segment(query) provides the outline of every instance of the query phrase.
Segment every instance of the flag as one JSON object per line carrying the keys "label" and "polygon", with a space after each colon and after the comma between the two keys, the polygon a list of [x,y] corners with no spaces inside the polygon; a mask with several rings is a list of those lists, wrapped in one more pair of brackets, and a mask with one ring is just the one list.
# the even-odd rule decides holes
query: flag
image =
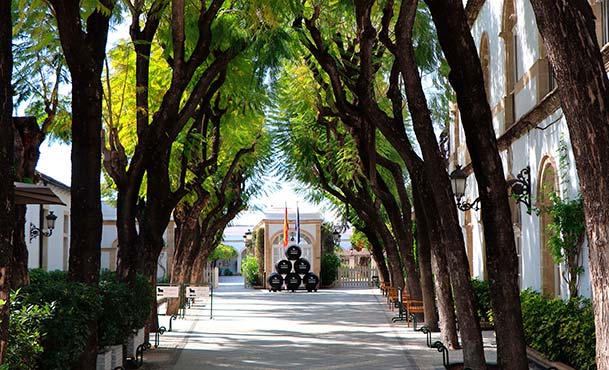
{"label": "flag", "polygon": [[288,218],[287,203],[285,206],[284,216],[283,235],[283,247],[285,248],[288,244],[288,237],[289,225]]}
{"label": "flag", "polygon": [[296,239],[297,244],[300,244],[300,224],[299,209],[298,204],[297,202],[296,219],[296,226],[295,226],[297,241]]}

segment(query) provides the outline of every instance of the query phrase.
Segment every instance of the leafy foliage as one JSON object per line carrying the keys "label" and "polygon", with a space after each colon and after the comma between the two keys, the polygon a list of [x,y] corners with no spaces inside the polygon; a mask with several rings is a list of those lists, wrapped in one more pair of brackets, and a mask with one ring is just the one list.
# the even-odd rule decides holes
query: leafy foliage
{"label": "leafy foliage", "polygon": [[578,291],[579,277],[584,271],[581,266],[582,248],[583,239],[585,234],[585,220],[582,196],[572,200],[563,200],[555,193],[550,193],[549,196],[551,204],[540,209],[540,212],[546,212],[550,215],[551,223],[547,226],[547,230],[550,236],[546,246],[550,251],[554,262],[558,264],[565,263],[567,268],[563,277],[568,284],[571,296],[578,296]]}
{"label": "leafy foliage", "polygon": [[491,322],[493,321],[492,311],[489,282],[484,280],[480,280],[475,278],[471,280],[471,285],[475,296],[477,313],[480,321]]}
{"label": "leafy foliage", "polygon": [[339,274],[339,268],[341,264],[341,259],[333,252],[329,252],[327,251],[322,254],[321,265],[321,281],[324,286],[329,286],[333,284],[338,278]]}
{"label": "leafy foliage", "polygon": [[544,297],[539,293],[528,290],[521,292],[522,315],[526,341],[529,346],[541,352],[551,360],[561,361],[581,370],[596,370],[595,353],[595,336],[594,317],[592,305],[589,300],[580,298],[571,298],[568,302],[560,299],[549,299]]}
{"label": "leafy foliage", "polygon": [[233,247],[220,243],[213,251],[209,256],[208,259],[212,261],[221,260],[229,260],[238,257],[238,253]]}
{"label": "leafy foliage", "polygon": [[[31,270],[31,285],[23,289],[22,298],[18,299],[20,307],[42,307],[39,312],[40,324],[39,332],[43,334],[41,343],[44,350],[36,362],[36,368],[53,369],[64,369],[76,363],[85,346],[91,329],[89,321],[97,321],[100,345],[122,344],[133,331],[144,326],[154,297],[152,288],[144,276],[138,276],[135,285],[130,287],[117,282],[115,274],[110,272],[104,275],[98,287],[68,281],[66,273],[61,271],[46,272],[42,270]],[[52,307],[47,316],[45,307]]]}
{"label": "leafy foliage", "polygon": [[357,230],[354,230],[351,236],[350,241],[352,245],[352,248],[358,251],[361,251],[362,249],[371,250],[370,242],[368,240],[365,234],[361,231],[356,229]]}
{"label": "leafy foliage", "polygon": [[44,349],[39,361],[39,367],[46,369],[64,369],[75,365],[86,346],[87,339],[90,333],[90,322],[95,321],[99,318],[102,308],[102,300],[96,288],[82,283],[68,282],[66,272],[57,271],[46,273],[40,270],[33,270],[30,275],[31,285],[23,290],[28,303],[43,305],[54,301],[55,307],[52,318],[44,321],[42,330],[47,333],[42,342]]}
{"label": "leafy foliage", "polygon": [[12,291],[10,299],[10,314],[9,329],[10,335],[7,350],[7,363],[10,368],[16,370],[25,370],[36,369],[36,364],[38,359],[43,351],[41,343],[47,333],[43,329],[43,323],[52,316],[54,307],[53,304],[48,303],[40,304],[33,304],[25,302],[25,297],[18,291]]}
{"label": "leafy foliage", "polygon": [[98,321],[98,334],[100,342],[100,346],[109,346],[124,343],[134,330],[143,327],[150,312],[151,305],[154,299],[154,293],[146,278],[139,274],[136,279],[135,285],[130,287],[123,283],[119,283],[115,273],[106,273],[101,278],[99,286],[99,292],[102,299],[103,308]]}
{"label": "leafy foliage", "polygon": [[256,258],[252,256],[249,256],[243,260],[242,259],[241,270],[242,274],[247,284],[251,286],[257,286],[261,285],[262,281],[261,277],[258,273],[258,264]]}

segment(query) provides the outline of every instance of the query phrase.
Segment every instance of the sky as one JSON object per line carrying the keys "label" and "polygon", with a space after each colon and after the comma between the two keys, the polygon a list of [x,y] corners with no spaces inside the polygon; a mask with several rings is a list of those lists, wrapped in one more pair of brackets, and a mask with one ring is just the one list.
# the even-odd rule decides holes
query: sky
{"label": "sky", "polygon": [[[329,209],[328,205],[321,204],[316,205],[306,201],[302,195],[298,194],[297,190],[300,185],[292,182],[284,181],[278,177],[269,177],[268,181],[278,184],[278,190],[270,192],[267,194],[254,199],[252,203],[262,210],[274,207],[283,207],[286,203],[288,208],[295,209],[297,204],[301,213],[320,212],[326,221],[334,222],[337,218]],[[71,146],[64,144],[54,143],[49,145],[48,140],[40,146],[40,158],[38,163],[37,170],[69,186],[71,182]],[[262,211],[253,210],[241,212],[232,223],[234,229],[228,230],[228,233],[241,235],[248,229],[256,225],[262,216]]]}

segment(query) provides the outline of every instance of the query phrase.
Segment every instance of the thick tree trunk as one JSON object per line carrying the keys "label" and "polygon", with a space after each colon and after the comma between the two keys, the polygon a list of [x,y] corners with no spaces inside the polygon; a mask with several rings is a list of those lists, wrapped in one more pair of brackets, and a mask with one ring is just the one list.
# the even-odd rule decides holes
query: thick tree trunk
{"label": "thick tree trunk", "polygon": [[428,234],[429,232],[425,218],[424,212],[420,204],[419,195],[413,192],[413,202],[415,210],[416,220],[416,237],[422,296],[424,304],[424,310],[425,324],[431,331],[439,331],[438,320],[439,320],[435,297],[431,256],[431,246]]}
{"label": "thick tree trunk", "polygon": [[27,285],[29,285],[30,279],[29,280],[28,259],[29,255],[25,239],[25,225],[26,205],[15,205],[14,231],[13,254],[11,269],[11,285],[13,289]]}
{"label": "thick tree trunk", "polygon": [[[35,169],[38,162],[40,153],[39,148],[45,137],[44,132],[38,124],[35,117],[13,117],[15,144],[15,181],[23,181],[28,182],[36,180],[36,176]],[[14,225],[14,245],[13,260],[11,271],[12,286],[15,288],[29,284],[28,257],[28,249],[25,241],[26,207],[25,205],[16,206]]]}
{"label": "thick tree trunk", "polygon": [[578,172],[585,213],[587,238],[589,242],[589,259],[594,307],[596,343],[596,361],[598,370],[609,370],[609,211],[606,206],[609,202],[609,164],[606,153],[609,146],[609,84],[595,33],[594,15],[587,1],[560,2],[537,0],[531,0],[538,24],[558,86],[562,104],[562,110],[566,117]]}
{"label": "thick tree trunk", "polygon": [[[101,123],[101,83],[99,78],[82,79],[72,74],[72,158],[71,201],[71,221],[70,228],[71,232],[69,258],[69,277],[71,281],[81,282],[91,285],[97,285],[99,277],[100,266],[102,221],[100,187],[101,166],[100,141]],[[89,325],[90,334],[88,338],[86,348],[82,355],[78,369],[94,369],[97,352],[97,322],[93,319]]]}
{"label": "thick tree trunk", "polygon": [[[416,264],[414,255],[413,240],[411,232],[412,228],[410,203],[399,205],[394,196],[390,191],[388,186],[377,171],[375,182],[377,183],[372,187],[381,200],[390,221],[392,228],[392,233],[395,239],[399,251],[406,276],[406,291],[414,299],[421,299],[421,288],[419,274]],[[396,187],[400,188],[400,193],[405,193],[404,181],[396,182]],[[409,201],[406,198],[401,201]]]}
{"label": "thick tree trunk", "polygon": [[[101,165],[102,92],[101,75],[109,24],[109,18],[115,2],[108,0],[101,0],[108,13],[102,13],[98,10],[93,11],[86,20],[86,33],[84,29],[80,9],[80,2],[76,0],[50,0],[58,25],[61,43],[71,75],[72,87],[72,151],[71,208],[69,276],[70,280],[93,285],[98,284],[100,264],[102,221],[100,187]],[[89,326],[90,334],[84,351],[77,366],[79,370],[95,369],[97,349],[97,324],[93,319]]]}
{"label": "thick tree trunk", "polygon": [[[198,217],[193,217],[191,213],[192,208],[184,203],[180,203],[176,208],[174,215],[174,219],[176,223],[176,244],[174,250],[173,260],[171,274],[171,283],[176,284],[189,283],[192,272],[192,269],[196,259],[200,245],[200,236],[198,232]],[[179,306],[179,299],[169,299],[166,314],[171,315],[178,314]]]}
{"label": "thick tree trunk", "polygon": [[432,269],[435,279],[435,283],[438,300],[438,310],[440,321],[440,327],[442,334],[442,341],[446,344],[448,348],[461,348],[458,338],[456,323],[455,306],[453,296],[453,291],[450,280],[449,264],[446,255],[446,246],[441,235],[444,231],[437,214],[433,205],[433,200],[428,188],[421,188],[417,186],[413,186],[415,213],[418,216],[416,220],[421,220],[423,224],[423,228],[427,230],[426,235],[422,235],[423,238],[427,238],[431,248],[432,256]]}
{"label": "thick tree trunk", "polygon": [[0,298],[1,302],[0,309],[0,364],[4,364],[9,337],[9,319],[10,313],[9,306],[11,273],[10,268],[12,262],[14,213],[14,190],[13,177],[14,169],[13,165],[14,153],[12,111],[13,107],[12,98],[12,88],[11,81],[13,64],[12,53],[12,26],[11,1],[1,1],[0,6],[0,171],[3,175],[0,181],[0,201],[2,205],[2,212],[0,212]]}
{"label": "thick tree trunk", "polygon": [[497,335],[498,360],[502,368],[509,370],[524,370],[528,368],[517,277],[518,272],[516,251],[513,231],[511,227],[511,214],[508,201],[507,185],[492,123],[492,114],[487,101],[482,71],[476,47],[470,32],[462,1],[458,0],[445,1],[427,0],[437,30],[440,43],[451,69],[449,79],[456,93],[469,152],[471,156],[479,192],[487,257],[487,262],[495,326]]}

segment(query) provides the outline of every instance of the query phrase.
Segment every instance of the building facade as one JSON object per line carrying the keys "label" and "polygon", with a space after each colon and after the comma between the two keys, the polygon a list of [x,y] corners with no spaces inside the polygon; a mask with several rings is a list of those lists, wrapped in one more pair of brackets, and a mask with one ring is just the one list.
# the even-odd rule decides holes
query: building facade
{"label": "building facade", "polygon": [[[542,40],[536,25],[535,16],[529,0],[477,0],[475,6],[468,7],[472,35],[477,45],[484,77],[487,95],[506,179],[513,179],[529,170],[530,176],[531,208],[510,198],[514,231],[519,264],[519,282],[521,289],[530,288],[550,296],[568,298],[568,287],[562,276],[566,273],[565,266],[555,264],[546,245],[549,237],[546,226],[551,222],[547,213],[534,211],[550,204],[549,195],[554,193],[564,200],[575,199],[579,192],[578,178],[565,118],[560,107],[560,102]],[[479,211],[471,209],[460,214],[472,276],[485,279],[487,275],[483,228]],[[471,160],[466,147],[457,106],[453,110],[453,119],[449,128],[450,147],[449,172],[461,165],[469,174],[465,198],[471,202],[478,197],[477,186],[471,167]],[[591,0],[591,4],[597,18],[597,37],[601,46],[605,46],[609,40],[609,0]],[[582,264],[584,271],[580,279],[580,294],[590,296],[587,246],[584,241]],[[607,61],[607,48],[603,47],[603,55]]]}
{"label": "building facade", "polygon": [[[253,229],[264,228],[265,264],[264,269],[265,277],[275,271],[275,267],[276,263],[285,258],[283,243],[284,208],[271,208],[264,213],[263,218]],[[321,264],[321,227],[323,219],[320,213],[300,213],[300,235],[301,239],[300,246],[302,250],[302,257],[308,260],[311,265],[311,271],[320,276]],[[288,233],[291,239],[288,243],[295,243],[297,238],[295,234],[296,216],[296,211],[288,209],[289,228]]]}

